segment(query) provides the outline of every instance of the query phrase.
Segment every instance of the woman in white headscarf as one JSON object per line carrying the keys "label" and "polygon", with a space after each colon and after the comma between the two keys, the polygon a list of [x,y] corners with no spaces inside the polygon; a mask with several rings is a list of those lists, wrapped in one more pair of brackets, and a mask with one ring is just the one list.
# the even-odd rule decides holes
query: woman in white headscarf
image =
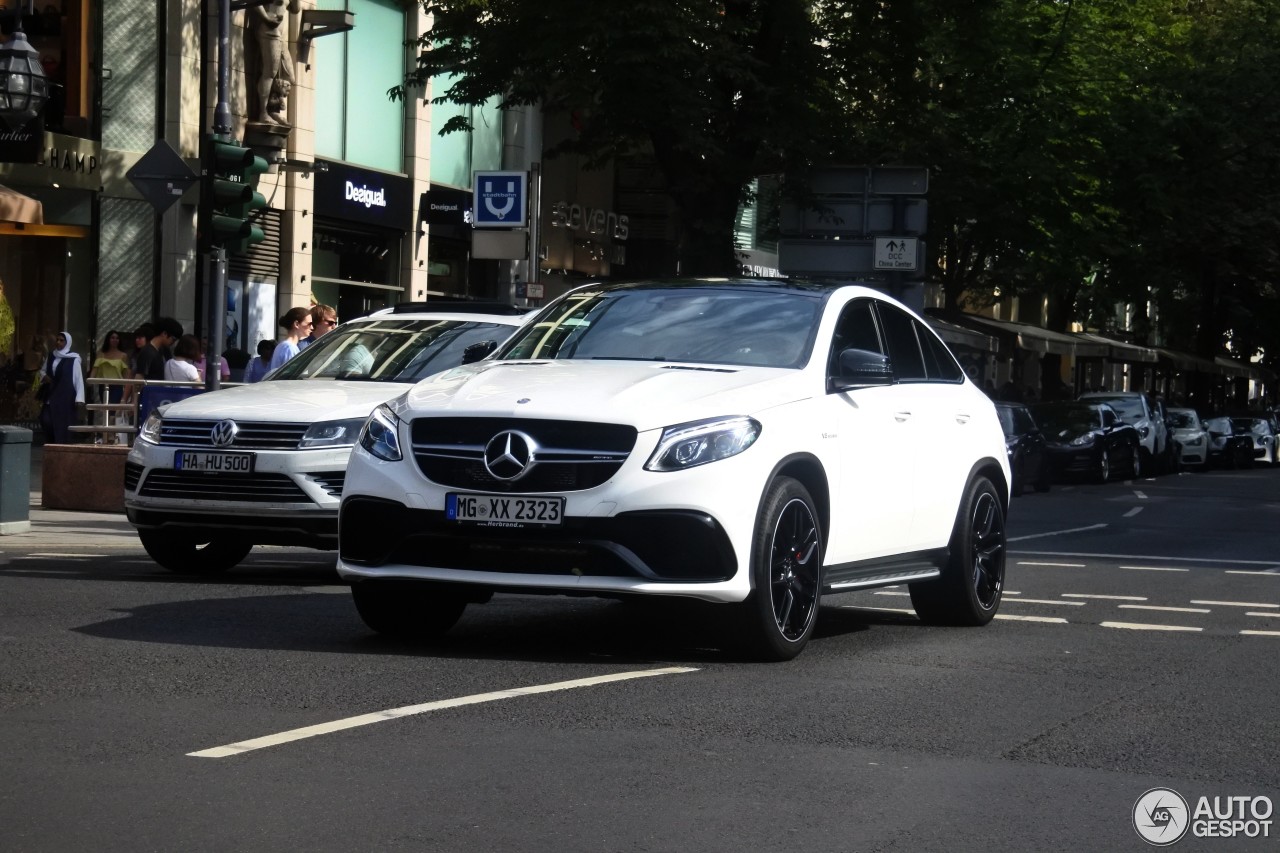
{"label": "woman in white headscarf", "polygon": [[80,356],[71,350],[72,339],[69,332],[63,331],[56,336],[54,351],[49,354],[43,369],[43,381],[40,393],[44,401],[40,417],[47,443],[70,444],[72,435],[70,428],[76,421],[79,407],[85,403],[84,382]]}

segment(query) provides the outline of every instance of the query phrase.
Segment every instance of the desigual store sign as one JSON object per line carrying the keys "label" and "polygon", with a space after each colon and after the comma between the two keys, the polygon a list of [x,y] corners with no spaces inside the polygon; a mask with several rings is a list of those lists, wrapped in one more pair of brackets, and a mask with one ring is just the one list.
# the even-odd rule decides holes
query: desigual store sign
{"label": "desigual store sign", "polygon": [[408,231],[412,228],[411,182],[409,178],[327,161],[328,171],[315,171],[315,203],[317,214],[385,228]]}

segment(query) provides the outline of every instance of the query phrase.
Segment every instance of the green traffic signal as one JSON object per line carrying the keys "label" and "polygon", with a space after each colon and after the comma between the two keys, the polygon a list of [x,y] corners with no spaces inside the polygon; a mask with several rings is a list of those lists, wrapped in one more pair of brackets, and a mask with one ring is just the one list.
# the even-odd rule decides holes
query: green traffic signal
{"label": "green traffic signal", "polygon": [[258,177],[269,169],[267,161],[237,143],[211,139],[208,148],[209,164],[206,170],[211,209],[210,228],[211,242],[224,248],[230,254],[245,254],[251,245],[262,242],[266,235],[250,218],[251,212],[266,207],[266,199],[255,188]]}

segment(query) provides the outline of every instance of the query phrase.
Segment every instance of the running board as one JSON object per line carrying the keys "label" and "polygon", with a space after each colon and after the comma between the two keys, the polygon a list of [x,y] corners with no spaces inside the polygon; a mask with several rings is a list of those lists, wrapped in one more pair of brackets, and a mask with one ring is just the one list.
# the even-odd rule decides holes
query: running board
{"label": "running board", "polygon": [[846,591],[859,588],[889,585],[904,582],[912,582],[932,579],[940,576],[940,571],[936,569],[930,569],[912,574],[891,574],[847,581],[826,585],[826,591]]}
{"label": "running board", "polygon": [[925,581],[939,577],[949,558],[949,549],[942,548],[876,559],[826,566],[823,570],[823,590],[835,592],[907,582]]}

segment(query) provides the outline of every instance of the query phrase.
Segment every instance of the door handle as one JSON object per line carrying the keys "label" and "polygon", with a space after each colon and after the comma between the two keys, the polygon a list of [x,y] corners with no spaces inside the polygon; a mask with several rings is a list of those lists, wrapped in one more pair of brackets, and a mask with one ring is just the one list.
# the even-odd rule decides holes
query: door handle
{"label": "door handle", "polygon": [[895,420],[901,423],[907,421],[912,415],[911,411],[901,411],[895,413],[894,416]]}

